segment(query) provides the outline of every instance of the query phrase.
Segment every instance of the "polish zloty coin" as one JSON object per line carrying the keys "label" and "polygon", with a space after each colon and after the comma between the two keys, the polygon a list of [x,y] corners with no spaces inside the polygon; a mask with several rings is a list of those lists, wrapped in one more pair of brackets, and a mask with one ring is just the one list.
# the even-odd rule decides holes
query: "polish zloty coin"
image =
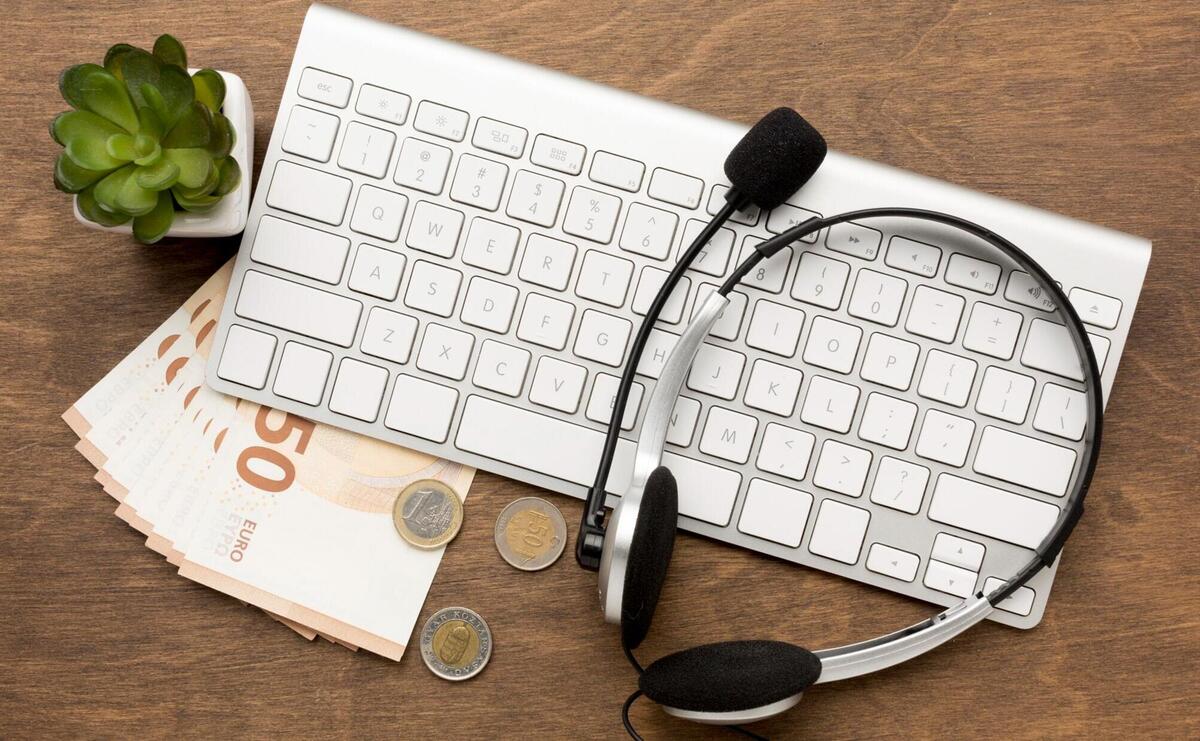
{"label": "polish zloty coin", "polygon": [[493,646],[490,629],[480,615],[470,609],[459,607],[449,607],[438,611],[428,619],[422,630],[420,640],[421,654],[425,663],[434,674],[444,679],[455,681],[468,679],[480,673],[489,660]]}
{"label": "polish zloty coin", "polygon": [[457,535],[463,520],[463,508],[460,498],[446,483],[436,480],[428,479],[415,482],[406,487],[396,499],[393,510],[393,522],[398,533],[410,544],[423,549],[435,549],[447,543]]}
{"label": "polish zloty coin", "polygon": [[495,531],[496,546],[504,560],[516,568],[527,571],[543,570],[553,564],[562,555],[567,539],[566,522],[557,507],[541,498],[527,497],[516,500],[505,507],[496,520]]}

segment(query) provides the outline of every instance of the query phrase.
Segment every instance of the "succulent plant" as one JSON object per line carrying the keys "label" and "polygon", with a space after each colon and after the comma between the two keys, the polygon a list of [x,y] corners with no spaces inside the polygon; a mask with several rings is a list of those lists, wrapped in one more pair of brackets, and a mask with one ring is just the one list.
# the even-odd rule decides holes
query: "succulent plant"
{"label": "succulent plant", "polygon": [[169,34],[156,39],[152,53],[123,43],[109,48],[102,65],[82,64],[65,69],[59,79],[60,94],[73,109],[57,116],[49,128],[54,139],[65,148],[55,164],[54,181],[57,189],[77,195],[79,210],[89,220],[109,227],[132,221],[133,232],[138,240],[149,244],[160,240],[172,225],[176,210],[206,213],[238,185],[242,173],[231,154],[235,133],[228,119],[220,113],[225,94],[224,79],[213,69],[203,69],[189,76],[183,45]]}

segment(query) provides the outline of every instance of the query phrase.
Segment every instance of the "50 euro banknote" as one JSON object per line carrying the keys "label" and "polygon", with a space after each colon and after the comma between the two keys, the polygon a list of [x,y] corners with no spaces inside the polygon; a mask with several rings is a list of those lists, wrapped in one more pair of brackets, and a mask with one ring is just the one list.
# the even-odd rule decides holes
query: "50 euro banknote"
{"label": "50 euro banknote", "polygon": [[304,633],[312,632],[398,660],[412,631],[444,550],[416,550],[399,538],[390,521],[395,495],[410,482],[427,477],[443,480],[464,497],[474,476],[473,469],[217,393],[203,384],[203,372],[230,275],[228,265],[63,416],[81,437],[80,449],[100,470],[98,478],[119,501],[118,515],[147,535],[147,544],[179,567],[180,574],[262,608]]}

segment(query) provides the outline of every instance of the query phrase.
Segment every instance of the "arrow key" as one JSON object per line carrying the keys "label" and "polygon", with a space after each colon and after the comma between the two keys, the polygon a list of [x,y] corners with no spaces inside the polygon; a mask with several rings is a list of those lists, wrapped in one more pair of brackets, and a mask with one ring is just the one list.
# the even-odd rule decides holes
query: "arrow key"
{"label": "arrow key", "polygon": [[937,534],[935,538],[930,558],[976,572],[980,571],[985,551],[985,545],[942,532]]}
{"label": "arrow key", "polygon": [[978,573],[936,560],[930,560],[924,578],[923,582],[926,587],[963,598],[969,598],[973,593]]}
{"label": "arrow key", "polygon": [[912,582],[916,575],[920,560],[918,555],[880,543],[874,543],[871,547],[866,562],[866,567],[870,570],[901,581]]}

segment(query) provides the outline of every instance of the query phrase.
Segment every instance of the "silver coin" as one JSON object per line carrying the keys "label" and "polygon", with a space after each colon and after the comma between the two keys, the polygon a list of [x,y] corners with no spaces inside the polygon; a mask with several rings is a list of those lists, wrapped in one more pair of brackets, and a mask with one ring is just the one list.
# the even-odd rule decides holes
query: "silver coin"
{"label": "silver coin", "polygon": [[557,507],[545,500],[535,497],[525,497],[512,502],[503,509],[496,521],[494,537],[497,549],[506,562],[518,569],[529,571],[543,570],[556,562],[563,552],[567,541],[567,529],[565,519]]}
{"label": "silver coin", "polygon": [[448,607],[435,612],[426,622],[422,630],[420,640],[421,655],[426,665],[435,675],[450,681],[466,680],[480,673],[488,662],[493,646],[490,628],[480,615],[469,609],[461,607]]}

